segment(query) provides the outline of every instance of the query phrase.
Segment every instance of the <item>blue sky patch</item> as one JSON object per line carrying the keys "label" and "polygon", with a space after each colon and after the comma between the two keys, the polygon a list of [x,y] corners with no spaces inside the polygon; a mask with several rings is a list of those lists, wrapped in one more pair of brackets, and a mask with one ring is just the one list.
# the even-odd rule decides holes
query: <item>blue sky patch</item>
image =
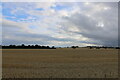
{"label": "blue sky patch", "polygon": [[11,10],[13,9],[8,8],[4,9],[3,7],[2,12],[2,14],[5,16],[13,16],[13,14],[11,14]]}
{"label": "blue sky patch", "polygon": [[39,11],[43,11],[45,9],[41,8],[36,8],[35,10]]}
{"label": "blue sky patch", "polygon": [[56,6],[50,8],[57,10],[62,10],[70,8],[67,6],[56,5]]}

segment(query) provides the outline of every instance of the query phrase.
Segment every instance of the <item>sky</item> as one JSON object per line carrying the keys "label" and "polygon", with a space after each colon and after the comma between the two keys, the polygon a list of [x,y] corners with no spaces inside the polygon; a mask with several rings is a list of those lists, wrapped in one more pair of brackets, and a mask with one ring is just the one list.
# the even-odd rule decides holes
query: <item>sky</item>
{"label": "sky", "polygon": [[2,2],[0,4],[2,7],[2,17],[1,15],[2,23],[2,45],[6,45],[15,44],[15,45],[24,44],[28,45],[29,44],[35,44],[53,46],[103,46],[118,46],[118,3],[116,2]]}

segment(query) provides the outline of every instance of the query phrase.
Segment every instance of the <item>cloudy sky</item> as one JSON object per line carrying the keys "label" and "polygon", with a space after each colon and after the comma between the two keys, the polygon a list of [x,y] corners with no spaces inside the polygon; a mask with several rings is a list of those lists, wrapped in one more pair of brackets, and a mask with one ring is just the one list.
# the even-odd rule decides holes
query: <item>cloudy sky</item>
{"label": "cloudy sky", "polygon": [[71,46],[75,45],[80,46],[90,46],[88,45],[97,46],[101,45],[108,46],[117,46],[118,40],[118,3],[116,2],[4,2],[0,5],[2,5],[2,34],[2,43],[3,45],[16,44],[16,45],[21,44],[34,44],[54,46]]}

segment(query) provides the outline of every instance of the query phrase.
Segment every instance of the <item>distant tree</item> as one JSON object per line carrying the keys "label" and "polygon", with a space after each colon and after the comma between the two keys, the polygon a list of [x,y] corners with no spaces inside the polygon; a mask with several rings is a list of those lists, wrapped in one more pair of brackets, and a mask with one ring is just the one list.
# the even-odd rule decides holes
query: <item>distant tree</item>
{"label": "distant tree", "polygon": [[120,47],[116,47],[115,49],[120,49]]}
{"label": "distant tree", "polygon": [[71,48],[76,49],[76,46],[72,46]]}
{"label": "distant tree", "polygon": [[37,43],[35,46],[36,47],[38,47]]}
{"label": "distant tree", "polygon": [[30,45],[27,46],[30,47]]}
{"label": "distant tree", "polygon": [[88,47],[91,49],[92,49],[92,47]]}
{"label": "distant tree", "polygon": [[11,45],[14,47],[16,47],[16,45]]}
{"label": "distant tree", "polygon": [[45,48],[49,49],[51,47],[48,46]]}
{"label": "distant tree", "polygon": [[26,45],[23,44],[20,46],[24,47]]}
{"label": "distant tree", "polygon": [[55,49],[54,45],[53,47],[52,45],[52,49]]}
{"label": "distant tree", "polygon": [[76,46],[76,48],[79,48],[79,46]]}
{"label": "distant tree", "polygon": [[8,45],[11,47],[12,47],[12,45]]}

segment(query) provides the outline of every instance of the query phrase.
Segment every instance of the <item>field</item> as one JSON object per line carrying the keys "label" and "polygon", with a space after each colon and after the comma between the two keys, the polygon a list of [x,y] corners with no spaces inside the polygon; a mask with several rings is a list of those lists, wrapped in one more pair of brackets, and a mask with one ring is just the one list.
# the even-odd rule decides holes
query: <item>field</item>
{"label": "field", "polygon": [[79,48],[75,49],[67,48],[59,48],[57,49],[3,49],[2,52],[2,61],[3,59],[2,68],[3,72],[2,73],[3,78],[117,78],[118,76],[118,50],[116,49],[93,49]]}

